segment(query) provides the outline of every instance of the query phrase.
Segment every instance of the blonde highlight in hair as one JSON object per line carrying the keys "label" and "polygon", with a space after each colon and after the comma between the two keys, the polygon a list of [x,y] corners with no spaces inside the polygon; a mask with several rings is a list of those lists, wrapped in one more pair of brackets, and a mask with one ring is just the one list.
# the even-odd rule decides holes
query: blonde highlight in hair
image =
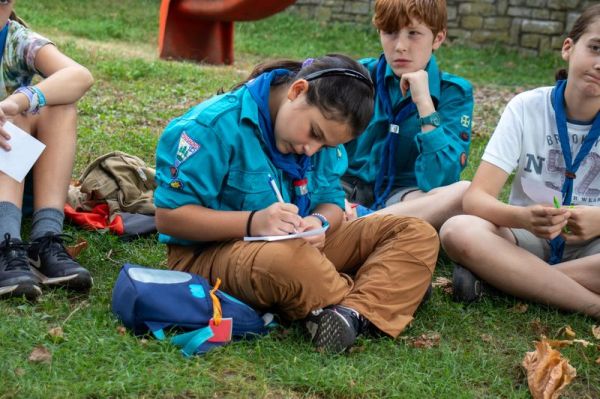
{"label": "blonde highlight in hair", "polygon": [[413,21],[423,23],[429,27],[435,36],[439,32],[447,30],[447,9],[445,0],[376,0],[374,14],[372,20],[375,27],[379,30],[386,32],[395,32],[408,25]]}

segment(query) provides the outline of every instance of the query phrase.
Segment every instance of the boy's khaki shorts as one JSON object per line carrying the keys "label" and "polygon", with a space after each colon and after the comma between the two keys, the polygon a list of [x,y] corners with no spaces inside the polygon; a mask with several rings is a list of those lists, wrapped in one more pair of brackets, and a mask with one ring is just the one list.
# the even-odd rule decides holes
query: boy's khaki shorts
{"label": "boy's khaki shorts", "polygon": [[[547,240],[538,237],[526,229],[511,229],[511,231],[516,240],[518,246],[526,250],[541,259],[547,262],[549,260],[551,252],[550,246]],[[600,253],[600,238],[596,238],[577,244],[566,244],[563,255],[563,261],[573,260]]]}

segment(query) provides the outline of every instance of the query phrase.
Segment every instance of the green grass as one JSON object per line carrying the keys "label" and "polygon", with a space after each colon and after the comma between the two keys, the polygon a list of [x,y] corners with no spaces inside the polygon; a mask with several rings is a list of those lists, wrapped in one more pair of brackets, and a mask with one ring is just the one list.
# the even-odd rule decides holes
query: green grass
{"label": "green grass", "polygon": [[[81,254],[80,261],[92,271],[96,283],[89,296],[75,296],[60,290],[46,291],[40,301],[34,304],[17,300],[0,301],[0,398],[126,397],[163,398],[228,397],[334,397],[469,398],[492,397],[527,398],[529,394],[520,361],[541,333],[558,338],[561,327],[571,325],[580,338],[591,341],[591,319],[533,304],[522,314],[511,310],[518,300],[508,298],[488,298],[472,307],[454,303],[439,289],[434,290],[433,298],[418,311],[415,321],[398,340],[373,337],[360,338],[357,349],[345,356],[324,356],[313,351],[297,324],[283,328],[262,339],[230,345],[203,356],[186,359],[171,345],[119,333],[119,324],[110,311],[111,291],[120,267],[125,261],[156,267],[165,267],[165,249],[152,237],[125,243],[110,235],[86,232],[69,227],[70,233],[89,242],[89,248]],[[16,10],[38,31],[54,39],[63,51],[92,70],[97,83],[80,103],[80,137],[74,178],[94,158],[116,148],[136,155],[153,165],[155,144],[168,120],[183,113],[187,108],[242,79],[254,63],[266,58],[300,58],[331,52],[344,52],[356,57],[375,56],[380,52],[376,35],[371,28],[319,24],[284,13],[262,21],[236,24],[236,65],[227,68],[156,60],[156,47],[158,0],[108,0],[100,2],[65,0],[26,2],[18,1]],[[489,135],[505,102],[516,89],[551,83],[553,70],[561,63],[550,55],[524,61],[517,54],[499,49],[478,50],[446,45],[438,55],[444,69],[471,79],[482,97],[475,110],[475,137],[464,178],[471,178]],[[577,346],[561,349],[577,369],[578,378],[568,387],[564,398],[600,398],[600,366],[593,363],[600,355],[598,348]],[[440,345],[430,349],[414,349],[410,339],[426,333],[440,333]],[[52,352],[51,364],[27,362],[30,351],[42,344]],[[447,259],[441,257],[435,276],[448,276],[451,271]],[[64,330],[65,340],[52,339],[47,330],[59,326]]]}

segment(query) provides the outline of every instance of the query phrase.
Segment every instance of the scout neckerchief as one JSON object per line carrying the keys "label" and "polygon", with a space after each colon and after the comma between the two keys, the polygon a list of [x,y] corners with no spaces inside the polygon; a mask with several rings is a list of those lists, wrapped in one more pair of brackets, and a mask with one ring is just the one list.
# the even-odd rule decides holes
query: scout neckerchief
{"label": "scout neckerchief", "polygon": [[[384,206],[385,201],[391,190],[396,173],[396,159],[397,149],[400,142],[399,131],[399,125],[411,114],[416,111],[416,107],[410,98],[404,100],[398,112],[394,113],[390,96],[385,84],[385,74],[387,63],[382,53],[376,67],[376,79],[377,97],[380,99],[389,122],[389,130],[382,151],[381,161],[374,188],[374,193],[375,201],[371,208],[378,209]],[[387,185],[381,193],[383,183],[387,178]]]}
{"label": "scout neckerchief", "polygon": [[299,209],[299,215],[304,217],[308,214],[310,207],[310,201],[308,189],[308,181],[306,174],[311,165],[310,157],[305,155],[287,154],[283,154],[277,149],[274,135],[274,131],[269,108],[269,99],[271,84],[273,80],[293,73],[285,69],[276,69],[262,74],[245,84],[254,101],[257,103],[259,112],[259,124],[262,136],[266,144],[267,154],[275,166],[280,169],[292,180],[294,188],[293,202]]}
{"label": "scout neckerchief", "polygon": [[[567,80],[561,80],[557,82],[552,94],[552,101],[554,106],[556,122],[561,148],[565,163],[565,177],[562,188],[563,205],[571,205],[573,186],[573,182],[576,177],[576,173],[581,163],[585,158],[600,135],[600,113],[596,114],[590,130],[586,136],[577,155],[573,161],[572,157],[567,126],[567,121],[564,100],[564,92],[567,85]],[[550,241],[551,251],[550,264],[561,263],[564,249],[565,241],[561,235]]]}
{"label": "scout neckerchief", "polygon": [[10,22],[7,22],[6,24],[0,32],[0,61],[2,60],[5,49],[5,45],[7,37]]}

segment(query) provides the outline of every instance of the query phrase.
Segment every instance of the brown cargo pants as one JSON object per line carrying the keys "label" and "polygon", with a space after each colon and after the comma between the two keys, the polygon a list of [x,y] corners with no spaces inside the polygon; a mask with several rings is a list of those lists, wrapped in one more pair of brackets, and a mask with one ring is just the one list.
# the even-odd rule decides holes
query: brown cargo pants
{"label": "brown cargo pants", "polygon": [[339,304],[355,309],[384,333],[395,337],[409,324],[429,285],[438,255],[439,243],[436,230],[424,221],[409,217],[373,215],[342,224],[337,230],[327,234],[325,246],[322,251],[299,239],[271,242],[248,242],[232,240],[215,244],[198,252],[192,247],[168,245],[168,266],[173,269],[195,273],[207,278],[213,285],[220,277],[223,290],[260,310],[271,310],[290,320],[303,319],[310,311],[330,305]]}

